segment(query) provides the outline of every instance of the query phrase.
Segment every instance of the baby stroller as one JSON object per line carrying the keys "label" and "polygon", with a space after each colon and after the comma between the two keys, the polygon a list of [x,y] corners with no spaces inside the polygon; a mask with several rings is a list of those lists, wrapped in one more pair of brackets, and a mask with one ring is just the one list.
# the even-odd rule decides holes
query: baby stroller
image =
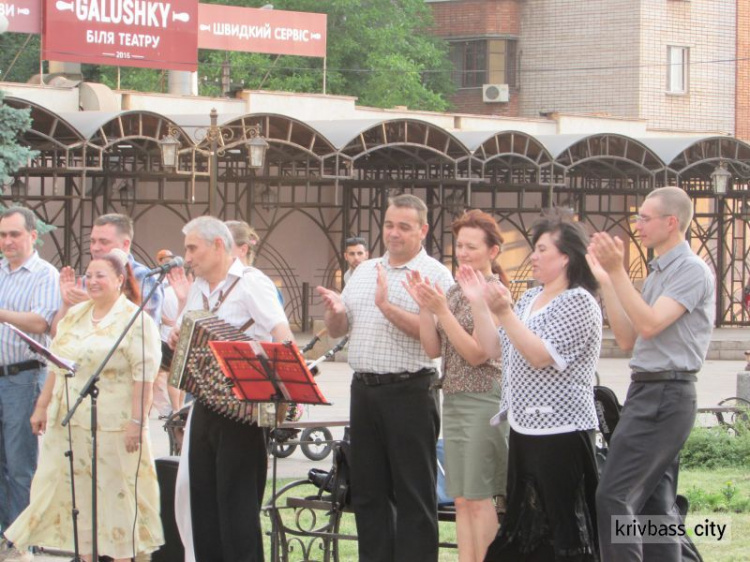
{"label": "baby stroller", "polygon": [[[615,394],[610,388],[602,386],[594,386],[595,406],[602,438],[602,442],[597,444],[596,451],[596,458],[600,474],[606,461],[609,443],[618,423],[622,407]],[[688,535],[682,535],[681,540],[681,552],[682,560],[693,562],[704,562],[697,548]],[[688,512],[689,504],[687,498],[678,494],[675,502],[683,522]]]}

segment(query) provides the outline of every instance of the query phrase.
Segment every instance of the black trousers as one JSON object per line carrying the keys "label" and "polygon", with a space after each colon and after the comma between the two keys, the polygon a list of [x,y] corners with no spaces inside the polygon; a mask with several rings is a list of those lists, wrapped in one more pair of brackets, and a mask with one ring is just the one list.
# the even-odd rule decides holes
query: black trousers
{"label": "black trousers", "polygon": [[666,382],[631,382],[620,419],[614,433],[596,497],[598,522],[602,560],[608,562],[642,561],[667,562],[686,560],[681,539],[675,538],[671,542],[651,544],[635,540],[625,543],[613,543],[613,515],[629,519],[636,515],[671,516],[675,522],[679,522],[679,513],[675,504],[679,464],[679,453],[691,431],[695,419],[697,403],[695,383],[670,381]]}
{"label": "black trousers", "polygon": [[439,409],[436,391],[430,389],[431,377],[423,377],[387,385],[367,386],[356,380],[352,381],[350,406],[352,503],[357,526],[360,562],[435,562],[438,558],[438,537],[436,483],[436,444],[439,431]]}
{"label": "black trousers", "polygon": [[257,426],[238,423],[213,412],[196,400],[191,422],[189,452],[190,490],[194,550],[197,562],[262,562],[264,558],[260,518],[260,511],[265,486],[267,469],[267,454],[265,431]]}

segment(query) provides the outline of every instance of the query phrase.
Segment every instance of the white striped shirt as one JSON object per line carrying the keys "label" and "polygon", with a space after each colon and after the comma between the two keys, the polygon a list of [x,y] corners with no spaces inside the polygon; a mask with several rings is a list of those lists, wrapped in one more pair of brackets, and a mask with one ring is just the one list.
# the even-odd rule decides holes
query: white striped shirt
{"label": "white striped shirt", "polygon": [[361,263],[354,271],[342,294],[342,299],[346,308],[350,332],[348,358],[350,366],[357,372],[384,373],[415,372],[425,368],[437,367],[437,363],[426,355],[419,340],[408,336],[387,320],[375,303],[375,295],[377,284],[376,264],[381,263],[387,276],[389,302],[408,312],[419,314],[419,307],[401,284],[406,281],[406,271],[418,271],[433,283],[437,283],[444,292],[453,284],[452,273],[441,263],[428,255],[423,247],[418,254],[406,264],[396,267],[390,266],[387,252],[382,258],[372,259]]}
{"label": "white striped shirt", "polygon": [[[42,260],[36,251],[26,262],[14,271],[11,271],[7,259],[0,260],[0,309],[17,312],[31,312],[40,315],[50,324],[61,304],[61,298],[59,288],[59,273],[51,264]],[[0,365],[8,365],[37,358],[25,343],[7,327],[0,325]],[[35,340],[48,347],[50,341],[49,334],[28,334]]]}

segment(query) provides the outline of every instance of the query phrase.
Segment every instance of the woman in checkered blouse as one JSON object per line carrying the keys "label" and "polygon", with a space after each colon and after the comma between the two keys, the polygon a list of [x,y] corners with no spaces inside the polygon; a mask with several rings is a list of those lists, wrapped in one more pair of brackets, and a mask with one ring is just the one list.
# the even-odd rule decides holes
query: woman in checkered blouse
{"label": "woman in checkered blouse", "polygon": [[[470,268],[461,267],[458,280],[472,305],[478,339],[491,357],[502,354],[504,369],[503,392],[500,412],[492,421],[507,418],[511,426],[509,456],[507,513],[497,537],[488,550],[486,560],[519,561],[594,562],[599,560],[595,511],[595,493],[598,480],[592,441],[597,422],[593,399],[595,371],[601,345],[602,323],[601,310],[593,294],[599,287],[585,259],[588,238],[581,225],[553,216],[541,219],[533,227],[532,273],[540,285],[524,293],[514,309],[509,291],[502,287],[488,284]],[[491,314],[497,315],[501,325],[499,338]]]}

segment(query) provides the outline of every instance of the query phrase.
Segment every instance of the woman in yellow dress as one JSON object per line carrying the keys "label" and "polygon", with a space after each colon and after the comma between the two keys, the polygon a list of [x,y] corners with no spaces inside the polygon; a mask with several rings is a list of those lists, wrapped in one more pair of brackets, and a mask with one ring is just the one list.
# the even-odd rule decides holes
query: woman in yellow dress
{"label": "woman in yellow dress", "polygon": [[[160,363],[160,339],[157,327],[146,313],[134,324],[103,371],[99,382],[97,442],[98,552],[119,561],[129,560],[136,555],[153,552],[164,542],[159,509],[159,492],[148,431],[148,414],[152,397],[152,385]],[[19,550],[34,545],[73,550],[69,464],[64,454],[68,450],[67,429],[60,425],[67,411],[64,373],[52,367],[31,419],[32,427],[36,434],[44,434],[38,468],[32,483],[30,505],[4,533]],[[86,273],[86,287],[90,300],[72,307],[60,323],[51,347],[54,353],[77,364],[77,374],[68,380],[70,397],[74,399],[100,364],[136,310],[140,292],[125,254],[117,250],[90,263]],[[76,504],[80,513],[78,523],[79,551],[88,562],[92,554],[90,402],[87,398],[71,419],[75,476]],[[62,283],[76,281],[63,278]]]}

